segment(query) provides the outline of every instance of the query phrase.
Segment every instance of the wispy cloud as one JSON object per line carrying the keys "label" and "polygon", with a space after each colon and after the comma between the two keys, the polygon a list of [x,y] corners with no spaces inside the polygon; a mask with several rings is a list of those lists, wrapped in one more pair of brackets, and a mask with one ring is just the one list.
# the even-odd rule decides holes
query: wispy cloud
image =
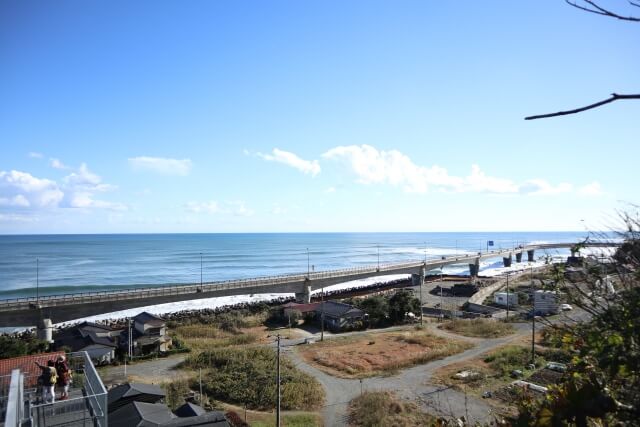
{"label": "wispy cloud", "polygon": [[254,214],[253,210],[247,208],[244,201],[228,201],[221,204],[216,201],[207,201],[203,202],[189,201],[184,206],[185,210],[192,213],[201,214],[230,214],[236,216],[250,216]]}
{"label": "wispy cloud", "polygon": [[396,150],[384,151],[368,145],[333,147],[322,155],[323,159],[339,161],[347,165],[356,176],[357,182],[364,184],[385,184],[400,187],[407,192],[424,193],[432,189],[454,192],[467,192],[501,194],[553,195],[571,192],[573,188],[572,184],[564,183],[553,185],[542,179],[530,179],[523,184],[519,184],[510,179],[491,176],[487,175],[478,165],[472,165],[470,174],[466,176],[458,176],[450,175],[446,169],[437,165],[427,167],[418,165],[411,160],[408,156]]}
{"label": "wispy cloud", "polygon": [[294,168],[305,174],[309,174],[314,177],[321,172],[321,169],[318,160],[313,160],[311,161],[302,159],[294,153],[274,148],[270,154],[257,153],[258,156],[265,160],[284,164]]}
{"label": "wispy cloud", "polygon": [[40,159],[44,157],[42,153],[38,152],[29,152],[28,155],[28,157],[32,158],[36,158]]}
{"label": "wispy cloud", "polygon": [[50,158],[49,161],[49,163],[52,168],[63,170],[69,169],[69,167],[62,163],[59,159],[55,158]]}
{"label": "wispy cloud", "polygon": [[580,195],[587,196],[600,196],[604,194],[602,190],[601,185],[597,182],[595,181],[580,188],[579,188],[578,192]]}
{"label": "wispy cloud", "polygon": [[191,172],[192,163],[190,159],[179,159],[155,157],[143,156],[138,156],[140,157],[129,158],[128,161],[130,165],[134,170],[149,171],[167,175],[175,175],[186,176]]}

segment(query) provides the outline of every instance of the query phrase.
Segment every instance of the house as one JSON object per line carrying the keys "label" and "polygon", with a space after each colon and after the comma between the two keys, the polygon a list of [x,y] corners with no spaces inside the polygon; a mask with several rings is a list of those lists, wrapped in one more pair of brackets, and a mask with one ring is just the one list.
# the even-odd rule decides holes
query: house
{"label": "house", "polygon": [[108,403],[109,413],[110,413],[132,402],[153,403],[157,403],[163,400],[166,394],[160,387],[153,385],[138,383],[127,383],[113,388],[109,390],[107,399]]}
{"label": "house", "polygon": [[186,403],[172,412],[168,406],[160,401],[166,396],[160,387],[152,385],[130,383],[116,387],[108,392],[109,427],[185,427],[190,426],[229,427],[229,423],[222,412],[214,411],[208,412],[199,406],[192,403]]}
{"label": "house", "polygon": [[158,426],[177,418],[166,405],[143,402],[133,401],[114,410],[109,412],[109,427],[145,427]]}
{"label": "house", "polygon": [[511,292],[510,293],[504,292],[496,292],[494,295],[494,302],[495,304],[507,307],[514,307],[518,305],[518,294]]}
{"label": "house", "polygon": [[364,311],[351,305],[334,301],[327,301],[318,304],[315,308],[316,317],[320,318],[324,315],[324,322],[326,327],[333,331],[338,331],[353,328],[361,328],[365,327],[368,316]]}
{"label": "house", "polygon": [[290,302],[282,306],[283,310],[284,316],[287,317],[293,312],[299,312],[304,315],[308,313],[315,313],[316,309],[320,303],[313,303],[303,304]]}
{"label": "house", "polygon": [[124,330],[121,334],[121,347],[128,353],[129,334],[131,334],[133,344],[132,349],[134,355],[142,355],[157,352],[165,352],[171,349],[172,343],[172,339],[167,333],[166,323],[162,318],[147,312],[143,312],[132,318],[131,330]]}
{"label": "house", "polygon": [[93,361],[99,364],[110,363],[115,359],[115,351],[118,346],[118,338],[121,331],[112,328],[108,326],[89,322],[84,322],[62,330],[55,335],[54,342],[54,348],[60,349],[66,347],[72,352],[86,351]]}
{"label": "house", "polygon": [[556,292],[552,291],[538,290],[534,292],[533,305],[533,309],[534,313],[539,315],[552,314],[557,314],[559,309],[558,297]]}

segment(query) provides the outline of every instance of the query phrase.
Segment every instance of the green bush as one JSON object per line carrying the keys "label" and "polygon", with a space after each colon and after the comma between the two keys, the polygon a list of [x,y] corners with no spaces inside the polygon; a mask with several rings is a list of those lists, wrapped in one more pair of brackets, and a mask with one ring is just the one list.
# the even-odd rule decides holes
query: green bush
{"label": "green bush", "polygon": [[[517,346],[508,346],[498,350],[485,358],[484,361],[489,364],[491,368],[501,376],[505,376],[509,375],[511,371],[517,369],[521,370],[531,362],[531,353],[530,348]],[[537,354],[535,360],[537,367],[544,363],[544,359]]]}
{"label": "green bush", "polygon": [[[186,366],[195,369],[207,369],[203,376],[203,392],[209,396],[222,401],[241,405],[245,404],[252,409],[270,409],[275,406],[276,398],[276,386],[275,382],[276,366],[276,354],[272,348],[259,347],[249,348],[219,348],[188,357],[185,362]],[[314,378],[296,369],[288,359],[281,357],[281,388],[282,398],[281,405],[283,409],[313,409],[322,404],[324,398],[322,387]]]}
{"label": "green bush", "polygon": [[189,382],[186,380],[177,380],[175,381],[169,382],[162,385],[164,390],[166,394],[165,401],[167,405],[172,410],[174,410],[180,406],[185,403],[185,398],[190,391]]}

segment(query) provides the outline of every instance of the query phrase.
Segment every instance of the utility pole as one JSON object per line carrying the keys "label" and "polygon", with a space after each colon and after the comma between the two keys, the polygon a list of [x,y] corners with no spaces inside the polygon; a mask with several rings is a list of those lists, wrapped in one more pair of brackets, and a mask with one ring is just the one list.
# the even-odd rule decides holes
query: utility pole
{"label": "utility pole", "polygon": [[507,304],[506,317],[508,320],[509,316],[510,301],[509,282],[509,272],[507,272],[507,278],[506,282],[507,292]]}
{"label": "utility pole", "polygon": [[379,273],[380,269],[380,246],[378,243],[377,248],[377,270]]}
{"label": "utility pole", "polygon": [[440,286],[440,321],[443,321],[443,286],[443,269],[444,265],[442,265],[440,270],[441,272],[440,277],[441,275]]}
{"label": "utility pole", "polygon": [[323,341],[324,335],[324,322],[325,324],[324,317],[324,287],[322,287],[321,292],[321,341]]}
{"label": "utility pole", "polygon": [[200,395],[199,400],[200,405],[203,405],[203,398],[202,379],[202,368],[200,368],[199,371],[199,391]]}
{"label": "utility pole", "polygon": [[[534,283],[532,277],[531,282],[532,294],[533,298],[532,317],[532,329],[531,352],[531,364],[535,364],[535,317],[536,319],[535,300],[536,302]],[[531,266],[531,278],[533,271],[533,266]]]}
{"label": "utility pole", "polygon": [[36,258],[36,307],[40,306],[39,305],[39,260],[40,259]]}
{"label": "utility pole", "polygon": [[203,287],[203,264],[202,251],[200,254],[200,290],[202,293]]}
{"label": "utility pole", "polygon": [[309,250],[308,248],[306,249],[307,251],[308,265],[307,278],[309,278],[310,272],[310,259]]}
{"label": "utility pole", "polygon": [[277,336],[277,393],[277,397],[276,420],[276,427],[281,427],[280,405],[281,407],[281,393],[280,362],[280,333]]}

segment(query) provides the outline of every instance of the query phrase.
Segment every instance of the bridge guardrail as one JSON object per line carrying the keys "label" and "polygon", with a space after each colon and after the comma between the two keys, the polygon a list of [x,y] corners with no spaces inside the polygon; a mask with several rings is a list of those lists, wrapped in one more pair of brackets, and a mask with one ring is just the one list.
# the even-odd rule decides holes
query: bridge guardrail
{"label": "bridge guardrail", "polygon": [[[371,265],[366,266],[316,272],[310,272],[309,274],[297,273],[274,276],[266,276],[255,278],[225,280],[198,284],[190,283],[122,289],[74,293],[69,294],[46,295],[38,297],[26,297],[0,300],[0,311],[30,307],[31,304],[43,304],[47,306],[55,306],[68,303],[84,302],[124,300],[132,298],[172,296],[200,292],[204,293],[224,289],[233,289],[247,287],[258,287],[302,281],[306,279],[313,280],[351,276],[358,273],[364,274],[378,272],[390,272],[404,269],[415,268],[425,264],[424,260],[393,264]],[[560,243],[554,244],[525,245],[520,247],[495,250],[485,253],[494,256],[522,251],[563,247],[573,247],[574,243]],[[426,259],[426,265],[435,266],[441,263],[456,261],[464,262],[476,260],[480,254],[471,254],[453,257],[437,258]],[[606,243],[591,243],[586,246],[610,246],[616,244]]]}

